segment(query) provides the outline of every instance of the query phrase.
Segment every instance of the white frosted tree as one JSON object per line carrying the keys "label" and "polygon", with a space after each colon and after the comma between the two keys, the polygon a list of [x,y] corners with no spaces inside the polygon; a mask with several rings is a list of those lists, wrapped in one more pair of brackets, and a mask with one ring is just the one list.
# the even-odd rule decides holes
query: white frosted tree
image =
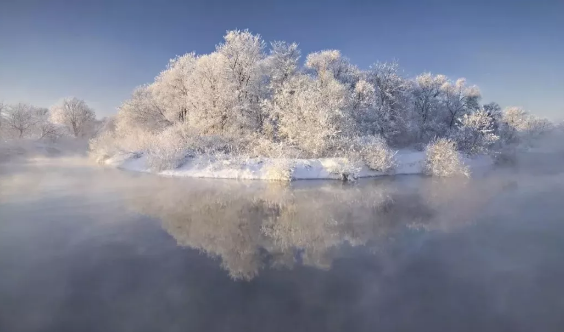
{"label": "white frosted tree", "polygon": [[345,86],[333,78],[322,80],[304,75],[300,75],[293,78],[290,83],[282,92],[280,98],[280,103],[276,105],[277,111],[280,115],[280,134],[289,143],[298,147],[311,156],[318,157],[331,153],[335,143],[341,138],[351,136],[354,132],[354,121],[351,115],[348,91]]}
{"label": "white frosted tree", "polygon": [[499,130],[502,122],[502,109],[498,103],[494,102],[489,102],[491,103],[483,104],[482,109],[491,117],[492,117],[494,124],[493,124],[495,132],[498,133]]}
{"label": "white frosted tree", "polygon": [[188,118],[189,104],[189,97],[191,93],[192,83],[192,75],[196,68],[197,58],[194,53],[189,53],[170,60],[167,69],[160,73],[156,78],[154,83],[149,87],[159,108],[169,121],[174,122],[183,122]]}
{"label": "white frosted tree", "polygon": [[260,108],[261,94],[262,90],[266,87],[265,81],[262,74],[261,63],[265,56],[265,42],[261,39],[260,35],[253,35],[247,30],[243,31],[236,30],[232,31],[228,31],[224,38],[224,42],[216,47],[216,52],[224,57],[225,70],[226,78],[229,84],[226,84],[226,88],[232,89],[236,97],[236,103],[233,107],[237,118],[233,119],[242,131],[249,131],[253,132],[261,129],[265,119],[264,115]]}
{"label": "white frosted tree", "polygon": [[369,82],[361,78],[355,85],[351,95],[351,109],[352,115],[356,122],[358,131],[359,130],[362,135],[373,135],[380,132],[379,129],[379,119],[376,112],[376,95],[374,86]]}
{"label": "white frosted tree", "polygon": [[77,98],[67,98],[52,107],[51,112],[51,121],[56,124],[63,126],[68,130],[68,132],[76,138],[81,137],[85,137],[89,135],[95,120],[95,113],[84,101]]}
{"label": "white frosted tree", "polygon": [[[148,147],[158,134],[177,123],[179,114],[174,112],[168,112],[164,105],[157,100],[150,85],[138,87],[133,91],[132,96],[119,107],[115,119],[109,122],[109,126],[103,126],[106,128],[98,131],[99,136],[95,140],[91,141],[91,148],[95,150],[93,154],[96,159],[112,154],[108,151],[116,151],[124,153],[133,153],[143,151]],[[109,142],[114,141],[113,145]]]}
{"label": "white frosted tree", "polygon": [[299,60],[301,56],[301,53],[296,43],[288,43],[280,41],[271,43],[270,53],[265,60],[264,63],[269,80],[271,90],[275,92],[279,91],[285,84],[288,80],[296,74],[299,68]]}
{"label": "white frosted tree", "polygon": [[116,119],[117,130],[126,131],[132,128],[136,128],[150,132],[158,132],[171,125],[177,118],[177,114],[167,112],[165,108],[155,99],[153,92],[150,86],[143,86],[135,89],[130,99],[126,101],[119,107]]}
{"label": "white frosted tree", "polygon": [[453,82],[447,81],[440,87],[443,94],[443,100],[446,111],[446,122],[449,129],[455,127],[457,119],[479,108],[479,100],[481,96],[479,89],[475,86],[467,86],[465,78],[460,78]]}
{"label": "white frosted tree", "polygon": [[231,133],[240,126],[237,124],[238,109],[236,109],[237,99],[237,93],[234,87],[226,76],[226,58],[221,54],[214,52],[210,54],[198,57],[196,67],[192,77],[192,83],[188,100],[189,109],[188,116],[188,121],[189,125],[204,134],[222,134]]}
{"label": "white frosted tree", "polygon": [[495,131],[495,120],[489,112],[483,109],[469,114],[464,114],[462,118],[459,121],[458,128],[452,132],[453,138],[456,142],[458,147],[460,150],[470,154],[474,154],[487,152],[490,147],[497,142],[499,138]]}
{"label": "white frosted tree", "polygon": [[390,141],[395,141],[400,134],[405,134],[409,126],[410,116],[409,118],[407,103],[408,99],[409,85],[408,81],[404,79],[400,73],[398,62],[390,63],[377,63],[372,66],[368,74],[368,79],[374,87],[375,93],[375,114],[378,134]]}
{"label": "white frosted tree", "polygon": [[265,114],[266,120],[263,125],[263,134],[267,136],[269,140],[274,140],[278,139],[278,133],[279,115],[276,111],[279,107],[279,98],[282,98],[282,91],[287,86],[289,81],[296,75],[299,69],[299,61],[301,54],[296,43],[289,44],[285,42],[276,41],[271,44],[270,54],[265,59],[263,63],[263,69],[268,81],[268,88],[267,93],[263,96],[262,105],[262,112]]}
{"label": "white frosted tree", "polygon": [[360,71],[357,67],[351,64],[349,60],[341,55],[340,51],[336,50],[327,50],[309,54],[306,59],[305,66],[316,74],[322,82],[329,81],[333,78],[344,85],[348,88],[352,88],[359,78]]}
{"label": "white frosted tree", "polygon": [[519,107],[507,107],[502,114],[502,123],[499,131],[504,144],[529,143],[531,139],[535,138],[549,131],[552,127],[552,123],[545,119],[534,116],[528,112]]}
{"label": "white frosted tree", "polygon": [[447,77],[443,75],[438,75],[434,76],[430,73],[425,73],[416,77],[412,82],[411,92],[413,107],[413,111],[417,128],[419,140],[426,141],[443,131],[440,127],[439,117],[441,109],[441,88],[447,81]]}
{"label": "white frosted tree", "polygon": [[8,135],[17,138],[26,138],[32,135],[37,120],[36,113],[37,109],[32,105],[24,103],[19,103],[17,104],[7,106],[2,113],[2,122]]}
{"label": "white frosted tree", "polygon": [[500,106],[500,105],[495,102],[490,102],[490,103],[483,105],[482,109],[495,119],[501,119],[502,114],[502,110]]}
{"label": "white frosted tree", "polygon": [[507,107],[503,112],[502,117],[504,122],[510,126],[518,131],[527,131],[531,126],[531,117],[529,113],[523,109],[519,107]]}
{"label": "white frosted tree", "polygon": [[50,113],[49,109],[45,108],[36,108],[33,115],[35,119],[34,122],[34,135],[37,139],[44,140],[55,140],[59,137],[60,133],[59,129],[50,119]]}

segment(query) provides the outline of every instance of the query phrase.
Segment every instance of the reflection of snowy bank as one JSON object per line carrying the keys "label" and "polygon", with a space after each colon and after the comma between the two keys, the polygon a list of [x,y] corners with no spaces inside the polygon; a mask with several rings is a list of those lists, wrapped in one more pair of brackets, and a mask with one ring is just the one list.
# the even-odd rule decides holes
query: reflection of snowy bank
{"label": "reflection of snowy bank", "polygon": [[[358,178],[388,175],[397,175],[420,174],[424,173],[425,152],[401,150],[395,156],[397,166],[394,171],[389,173],[374,171],[365,166],[354,165],[345,158],[292,159],[251,158],[247,159],[239,158],[226,159],[218,158],[197,157],[188,159],[185,163],[176,169],[153,172],[159,175],[177,177],[212,178],[235,179],[289,180],[312,179],[341,179],[345,176],[352,175]],[[146,156],[137,156],[123,155],[110,158],[104,162],[108,165],[113,166],[126,170],[145,172],[152,172],[147,165]],[[478,156],[471,158],[463,158],[465,164],[474,169],[487,167],[492,165],[492,158],[485,156]]]}
{"label": "reflection of snowy bank", "polygon": [[402,179],[360,181],[354,185],[326,182],[319,185],[306,182],[296,182],[288,185],[275,183],[195,180],[188,181],[190,190],[186,190],[186,183],[169,179],[152,179],[151,196],[141,195],[136,198],[131,208],[135,211],[161,219],[164,228],[180,245],[201,251],[208,255],[219,259],[223,268],[235,279],[251,279],[267,268],[290,268],[301,265],[324,269],[330,268],[334,260],[345,255],[342,247],[354,247],[372,254],[385,249],[390,240],[399,239],[412,230],[450,231],[477,220],[477,214],[484,209],[501,187],[488,184],[489,189],[485,194],[478,181],[406,177]]}

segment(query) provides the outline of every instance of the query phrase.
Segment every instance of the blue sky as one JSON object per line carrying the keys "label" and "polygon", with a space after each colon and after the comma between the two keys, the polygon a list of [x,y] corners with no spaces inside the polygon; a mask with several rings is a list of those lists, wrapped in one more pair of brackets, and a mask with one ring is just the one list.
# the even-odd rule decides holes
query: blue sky
{"label": "blue sky", "polygon": [[545,116],[564,119],[564,0],[427,1],[423,0],[401,1],[340,1],[336,0],[314,1],[242,1],[196,0],[192,1],[120,0],[0,0],[0,100],[9,103],[23,101],[48,107],[62,97],[75,96],[85,99],[100,116],[112,114],[134,87],[151,81],[166,66],[168,59],[187,52],[208,53],[220,42],[226,30],[245,29],[261,34],[266,41],[282,40],[299,42],[303,54],[324,49],[338,49],[363,69],[377,61],[398,60],[409,77],[425,71],[467,78],[469,82],[480,86],[485,101],[497,101],[503,106],[518,105]]}

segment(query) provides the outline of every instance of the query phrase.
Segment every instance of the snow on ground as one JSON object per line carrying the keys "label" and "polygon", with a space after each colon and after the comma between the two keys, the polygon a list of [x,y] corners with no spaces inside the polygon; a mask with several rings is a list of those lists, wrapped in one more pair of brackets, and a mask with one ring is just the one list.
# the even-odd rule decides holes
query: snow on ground
{"label": "snow on ground", "polygon": [[[136,156],[122,156],[111,157],[105,161],[106,165],[130,171],[153,173],[163,176],[172,177],[184,177],[234,179],[274,180],[271,169],[280,165],[293,165],[292,180],[319,179],[342,179],[342,171],[348,164],[347,160],[342,158],[296,159],[271,159],[267,158],[233,159],[220,159],[201,157],[192,158],[176,169],[153,172],[146,166],[146,157],[142,155]],[[356,177],[360,178],[390,175],[422,174],[425,157],[425,152],[407,150],[400,150],[396,155],[397,166],[394,172],[387,174],[371,170],[366,165],[356,172]],[[472,169],[488,167],[494,164],[489,156],[478,156],[471,159],[465,157],[464,162]]]}

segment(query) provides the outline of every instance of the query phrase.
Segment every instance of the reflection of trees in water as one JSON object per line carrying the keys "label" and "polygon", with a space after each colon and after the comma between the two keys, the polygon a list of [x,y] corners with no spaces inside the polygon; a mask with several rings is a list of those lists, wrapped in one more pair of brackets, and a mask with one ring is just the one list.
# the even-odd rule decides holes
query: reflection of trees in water
{"label": "reflection of trees in water", "polygon": [[472,195],[473,187],[466,183],[449,184],[447,189],[443,183],[415,177],[417,185],[412,186],[396,181],[369,181],[351,185],[332,183],[299,183],[288,185],[265,183],[216,182],[203,180],[183,183],[162,179],[155,183],[154,194],[136,202],[136,209],[162,220],[163,226],[176,240],[179,245],[198,249],[211,256],[220,258],[222,265],[234,279],[253,279],[263,267],[290,268],[297,263],[327,269],[338,254],[340,245],[377,247],[389,239],[405,231],[406,227],[446,230],[473,219],[466,211],[474,211],[485,202],[484,195]]}

